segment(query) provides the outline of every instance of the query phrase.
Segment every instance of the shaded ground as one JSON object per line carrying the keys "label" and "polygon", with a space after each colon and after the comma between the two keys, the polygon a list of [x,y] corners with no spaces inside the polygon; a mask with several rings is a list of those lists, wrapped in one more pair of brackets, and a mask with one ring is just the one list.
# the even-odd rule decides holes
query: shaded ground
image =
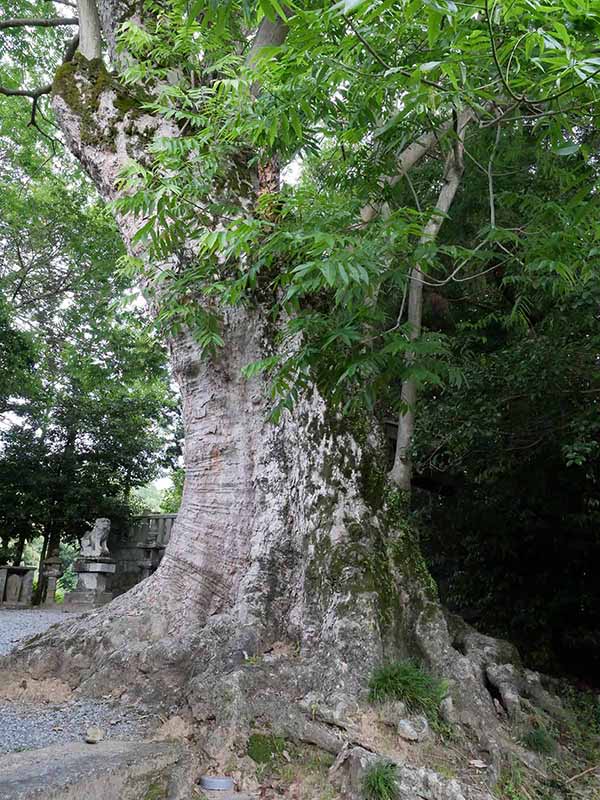
{"label": "shaded ground", "polygon": [[[17,701],[0,701],[0,753],[4,753],[45,747],[50,745],[83,740],[88,728],[94,726],[101,728],[107,739],[127,739],[144,734],[151,718],[138,709],[108,702],[73,699],[66,702],[36,704]],[[67,616],[63,611],[35,609],[0,610],[0,655],[6,655],[21,641],[42,632],[52,625],[65,620]]]}

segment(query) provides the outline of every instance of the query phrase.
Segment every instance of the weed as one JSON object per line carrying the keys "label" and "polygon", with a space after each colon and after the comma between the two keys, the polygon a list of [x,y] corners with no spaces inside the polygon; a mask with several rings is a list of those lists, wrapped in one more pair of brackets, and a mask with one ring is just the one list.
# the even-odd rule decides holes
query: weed
{"label": "weed", "polygon": [[556,741],[552,735],[543,727],[537,727],[529,730],[525,735],[521,737],[521,743],[529,749],[535,752],[546,755],[553,754],[556,750]]}
{"label": "weed", "polygon": [[382,666],[375,671],[369,683],[369,697],[372,702],[380,703],[389,700],[399,700],[405,703],[410,712],[422,712],[434,726],[440,722],[439,707],[441,702],[447,694],[447,684],[433,677],[412,661],[407,660],[387,664]]}
{"label": "weed", "polygon": [[397,769],[396,765],[390,762],[381,761],[372,765],[365,773],[362,785],[365,800],[397,800],[398,795],[397,780]]}
{"label": "weed", "polygon": [[503,800],[525,800],[525,797],[521,790],[523,783],[523,777],[521,769],[513,760],[502,770],[498,783],[495,788],[496,795]]}

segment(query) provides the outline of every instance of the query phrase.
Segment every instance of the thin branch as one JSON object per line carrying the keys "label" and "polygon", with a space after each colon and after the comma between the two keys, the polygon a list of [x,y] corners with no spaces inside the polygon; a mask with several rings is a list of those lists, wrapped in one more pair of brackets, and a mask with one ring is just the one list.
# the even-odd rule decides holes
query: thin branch
{"label": "thin branch", "polygon": [[[384,176],[378,181],[381,187],[389,186],[393,187],[397,185],[401,179],[407,175],[408,171],[418,163],[422,157],[428,153],[439,142],[442,137],[452,130],[453,124],[452,120],[448,120],[437,129],[423,134],[405,148],[397,158],[397,173],[393,176]],[[382,205],[380,202],[374,205],[368,202],[360,211],[361,224],[366,224],[372,221],[379,213]]]}
{"label": "thin branch", "polygon": [[[265,47],[280,46],[285,41],[288,31],[288,26],[287,21],[282,19],[278,16],[272,21],[265,15],[256,33],[246,57],[246,65],[253,66],[259,57],[261,52]],[[259,82],[255,81],[251,87],[251,93],[253,97],[258,97],[261,89]],[[284,6],[285,13],[289,18],[293,14],[292,10]]]}
{"label": "thin branch", "polygon": [[[544,117],[553,116],[578,112],[583,112],[591,106],[595,106],[598,104],[598,100],[593,100],[579,105],[575,105],[565,108],[525,115],[505,118],[507,122],[524,121],[535,121]],[[490,127],[496,123],[496,119],[490,122],[484,123],[481,128]],[[599,114],[589,114],[593,117],[597,117]]]}
{"label": "thin branch", "polygon": [[36,89],[11,89],[0,85],[0,95],[8,96],[27,97],[34,99],[36,99],[45,94],[49,94],[52,89],[52,82]]}
{"label": "thin branch", "polygon": [[409,176],[408,171],[405,175],[405,177],[415,201],[415,205],[418,212],[421,213],[422,211],[421,205],[417,194],[414,186]]}
{"label": "thin branch", "polygon": [[[40,98],[44,95],[51,93],[53,84],[49,83],[35,89],[23,89],[21,88],[13,89],[6,87],[0,85],[0,95],[11,97],[29,97],[32,101],[31,115],[28,125],[33,127],[44,137],[51,143],[53,152],[55,152],[55,146],[58,142],[58,140],[46,133],[37,123],[36,115],[39,110],[38,105]],[[69,42],[66,46],[63,59],[63,63],[69,62],[73,59],[79,43],[79,37],[77,33]],[[43,116],[42,112],[39,113]]]}
{"label": "thin branch", "polygon": [[363,35],[360,32],[354,24],[351,18],[344,16],[346,21],[352,29],[358,39],[373,57],[384,69],[389,70],[391,67],[382,58]]}
{"label": "thin branch", "polygon": [[[246,63],[249,65],[253,64],[262,49],[271,46],[279,46],[284,42],[288,32],[288,23],[278,16],[272,22],[268,17],[264,17],[259,27],[246,57]],[[288,8],[284,8],[286,14],[289,18],[293,12]]]}
{"label": "thin branch", "polygon": [[600,70],[599,68],[585,78],[580,80],[575,83],[556,93],[545,98],[542,98],[538,100],[533,100],[529,101],[532,105],[541,104],[545,104],[560,98],[574,89],[579,87],[585,84],[593,78],[600,74]]}
{"label": "thin branch", "polygon": [[[454,114],[456,139],[446,161],[442,185],[436,204],[419,240],[419,245],[424,246],[434,242],[444,221],[447,216],[460,185],[464,170],[464,144],[466,129],[473,117],[471,110]],[[417,398],[417,384],[414,377],[408,377],[402,382],[401,403],[397,439],[393,467],[389,474],[390,480],[404,491],[411,491],[412,463],[410,451],[415,425],[415,406]],[[421,336],[423,303],[423,271],[418,261],[410,272],[408,304],[409,341],[414,342]],[[406,366],[410,370],[415,360],[415,351],[407,351],[405,360]]]}
{"label": "thin branch", "polygon": [[[350,26],[358,39],[378,63],[387,70],[392,69],[382,58],[363,35],[360,32],[349,17],[345,16],[344,18]],[[431,86],[440,90],[445,91],[445,87],[441,84],[421,76],[420,79],[422,83]],[[412,74],[410,70],[399,68],[397,73],[410,78]]]}
{"label": "thin branch", "polygon": [[566,785],[587,774],[596,770],[600,769],[600,765],[595,765],[595,766],[588,768],[581,772],[571,777],[565,781],[565,785]]}
{"label": "thin branch", "polygon": [[485,12],[493,59],[500,79],[505,89],[512,98],[519,103],[523,102],[524,98],[515,94],[505,79],[499,60],[495,41],[492,23],[489,6],[489,0],[485,0]]}
{"label": "thin branch", "polygon": [[496,227],[495,200],[493,178],[493,164],[500,138],[501,130],[501,125],[499,124],[496,130],[496,134],[493,148],[489,158],[487,174],[488,178],[489,203],[490,207],[490,225],[492,229]]}
{"label": "thin branch", "polygon": [[0,30],[23,27],[48,27],[71,26],[79,26],[79,19],[75,17],[57,17],[55,18],[11,18],[4,20],[0,20]]}

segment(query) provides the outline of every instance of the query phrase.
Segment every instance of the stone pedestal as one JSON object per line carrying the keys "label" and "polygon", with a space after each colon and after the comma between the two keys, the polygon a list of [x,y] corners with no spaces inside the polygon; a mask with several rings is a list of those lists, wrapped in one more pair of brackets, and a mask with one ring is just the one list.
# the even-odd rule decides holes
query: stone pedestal
{"label": "stone pedestal", "polygon": [[162,554],[165,548],[158,545],[158,536],[156,532],[151,532],[146,535],[144,542],[137,546],[142,550],[143,555],[142,559],[137,563],[141,573],[141,580],[147,578],[156,570],[161,559]]}
{"label": "stone pedestal", "polygon": [[31,604],[35,567],[19,566],[0,566],[0,605],[9,606],[30,606]]}
{"label": "stone pedestal", "polygon": [[108,587],[110,576],[116,572],[116,562],[108,557],[79,558],[74,565],[74,570],[78,576],[78,581],[75,590],[65,595],[64,605],[67,610],[89,610],[108,603],[114,597]]}
{"label": "stone pedestal", "polygon": [[45,594],[42,601],[45,606],[54,606],[56,603],[55,597],[57,582],[61,575],[62,571],[62,564],[58,556],[52,556],[43,561],[43,576],[46,582],[46,587]]}

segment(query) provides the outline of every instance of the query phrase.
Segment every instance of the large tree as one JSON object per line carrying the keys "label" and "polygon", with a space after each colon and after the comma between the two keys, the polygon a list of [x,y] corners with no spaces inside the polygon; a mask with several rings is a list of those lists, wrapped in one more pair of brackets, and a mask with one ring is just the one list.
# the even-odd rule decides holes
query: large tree
{"label": "large tree", "polygon": [[[119,691],[125,686],[164,701],[184,696],[199,723],[231,733],[253,718],[336,751],[351,703],[362,694],[372,669],[384,660],[414,656],[448,679],[462,721],[483,735],[496,729],[493,694],[514,712],[520,690],[536,693],[536,686],[510,667],[511,649],[448,626],[411,526],[403,488],[410,487],[410,445],[418,384],[435,376],[435,354],[444,349],[439,337],[421,337],[422,286],[431,271],[434,282],[498,267],[514,255],[495,222],[494,161],[498,147],[511,139],[495,132],[529,125],[541,148],[578,148],[577,136],[568,129],[588,121],[595,101],[597,17],[579,0],[563,13],[531,0],[482,8],[449,2],[354,3],[305,9],[273,3],[146,3],[142,9],[117,0],[79,0],[80,50],[56,70],[51,103],[65,140],[115,212],[130,260],[166,335],[183,402],[186,472],[183,501],[168,549],[156,575],[77,625],[23,651],[20,662],[38,675],[51,670],[89,691]],[[488,148],[480,166],[489,176],[489,228],[476,247],[448,246],[438,252],[434,242],[456,197],[475,138]],[[373,409],[383,397],[399,410],[402,435],[391,482],[388,477],[383,437]],[[300,154],[305,164],[302,180],[281,192],[281,168]],[[431,180],[411,179],[422,166]]]}

